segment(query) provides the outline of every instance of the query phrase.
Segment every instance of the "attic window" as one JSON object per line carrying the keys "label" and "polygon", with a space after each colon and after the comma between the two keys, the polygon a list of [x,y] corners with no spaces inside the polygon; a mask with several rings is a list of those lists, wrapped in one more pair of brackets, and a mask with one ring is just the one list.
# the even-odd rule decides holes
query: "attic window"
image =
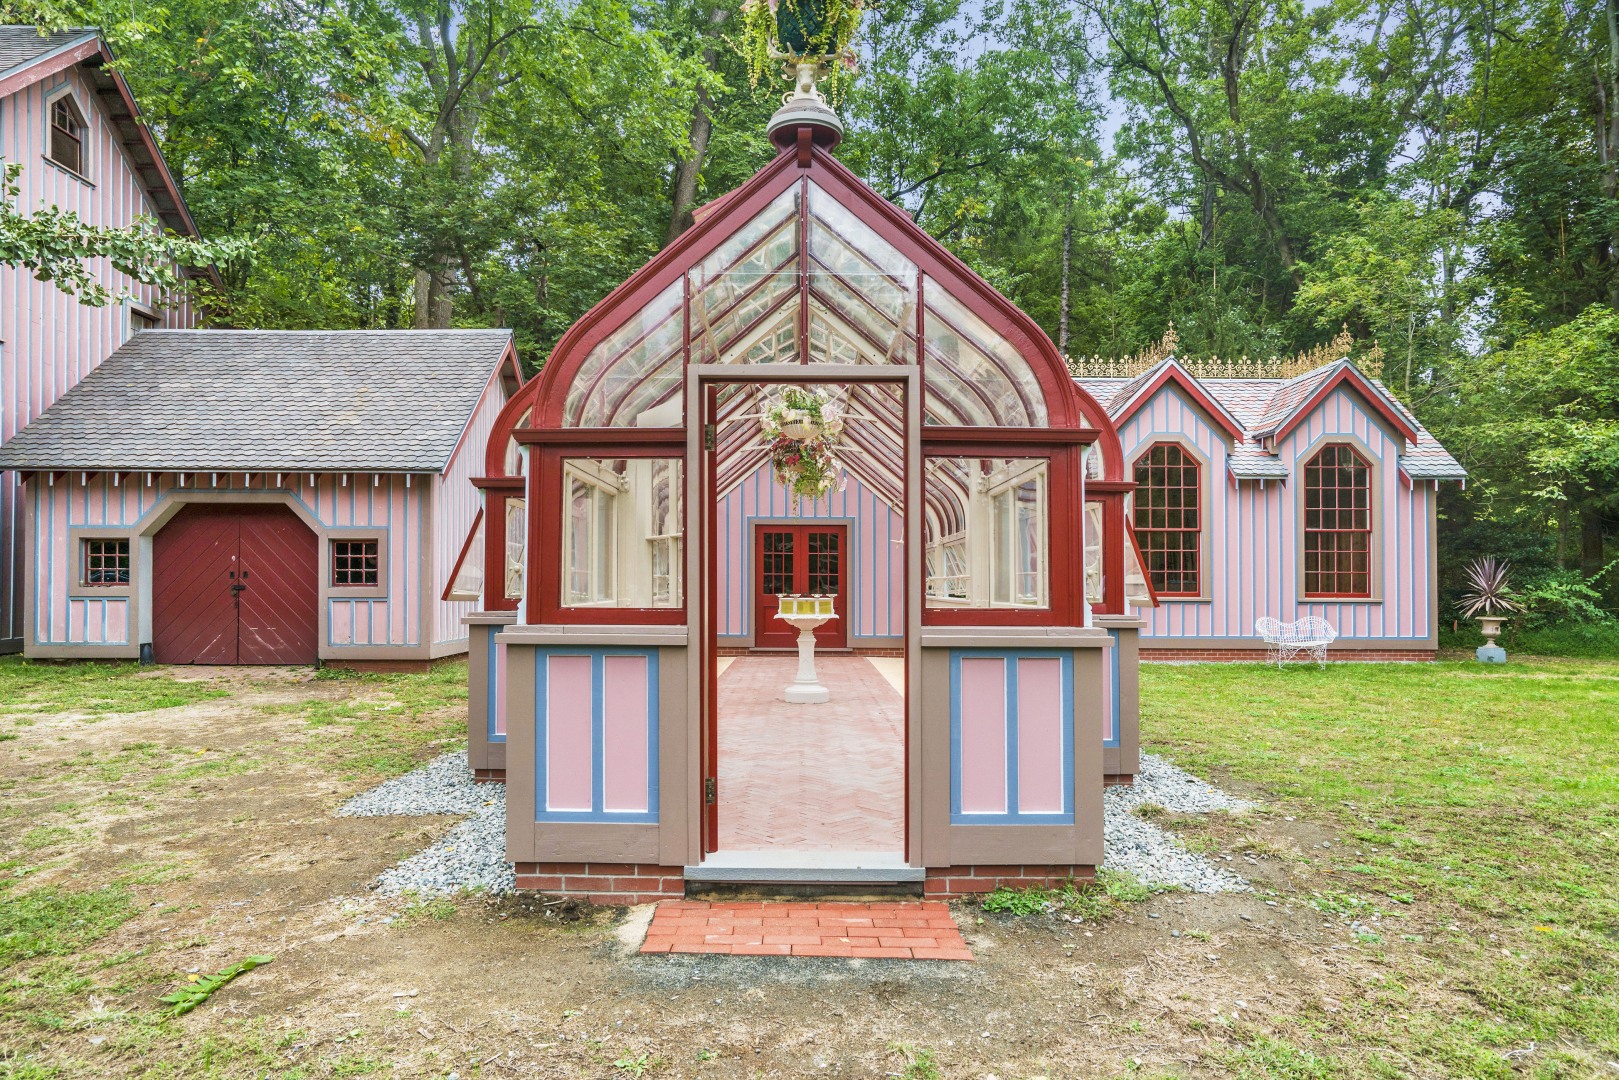
{"label": "attic window", "polygon": [[47,156],[57,164],[79,175],[83,175],[87,172],[84,148],[84,138],[87,125],[71,94],[65,94],[52,102],[50,114],[51,121]]}

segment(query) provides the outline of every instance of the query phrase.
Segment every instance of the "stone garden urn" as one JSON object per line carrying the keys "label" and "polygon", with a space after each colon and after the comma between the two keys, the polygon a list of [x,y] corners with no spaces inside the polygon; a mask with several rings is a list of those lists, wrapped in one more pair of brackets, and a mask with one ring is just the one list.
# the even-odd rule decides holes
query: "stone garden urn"
{"label": "stone garden urn", "polygon": [[815,629],[837,616],[834,610],[834,596],[801,596],[783,595],[778,598],[779,604],[777,616],[799,631],[798,642],[798,667],[795,679],[784,691],[784,700],[790,703],[824,703],[830,700],[830,691],[818,681],[814,663]]}

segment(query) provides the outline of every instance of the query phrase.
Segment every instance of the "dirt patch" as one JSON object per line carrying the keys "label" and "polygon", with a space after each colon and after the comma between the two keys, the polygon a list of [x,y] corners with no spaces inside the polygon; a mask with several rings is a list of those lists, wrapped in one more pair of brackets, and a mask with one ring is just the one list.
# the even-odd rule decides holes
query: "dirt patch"
{"label": "dirt patch", "polygon": [[[998,917],[955,906],[977,963],[635,956],[617,931],[628,913],[536,896],[423,903],[368,891],[378,872],[442,835],[454,818],[336,818],[334,808],[376,778],[347,778],[322,762],[320,746],[342,730],[308,724],[288,702],[351,699],[354,688],[287,676],[233,677],[232,697],[150,714],[39,718],[8,745],[0,767],[6,798],[0,849],[26,877],[13,889],[80,889],[123,880],[140,912],[70,961],[82,982],[48,1011],[20,984],[39,970],[25,963],[4,974],[14,990],[0,997],[0,1045],[69,1076],[254,1075],[302,1070],[304,1075],[595,1077],[679,1076],[754,1077],[1221,1075],[1253,1053],[1284,1054],[1303,1037],[1347,1038],[1359,1002],[1402,964],[1425,962],[1395,929],[1431,941],[1437,916],[1413,909],[1376,916],[1390,930],[1375,944],[1351,932],[1347,914],[1318,908],[1311,897],[1334,879],[1315,845],[1338,842],[1310,824],[1267,814],[1167,822],[1265,891],[1215,897],[1163,893],[1103,923]],[[197,973],[214,972],[252,953],[275,956],[184,1018],[158,1021],[155,997]],[[1441,983],[1411,997],[1408,1008],[1481,1009]]]}

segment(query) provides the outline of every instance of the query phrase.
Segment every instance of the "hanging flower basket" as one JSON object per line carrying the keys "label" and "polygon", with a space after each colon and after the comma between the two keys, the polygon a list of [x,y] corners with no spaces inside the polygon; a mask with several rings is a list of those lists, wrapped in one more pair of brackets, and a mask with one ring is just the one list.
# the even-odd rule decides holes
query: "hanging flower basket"
{"label": "hanging flower basket", "polygon": [[745,0],[742,9],[742,40],[739,47],[747,62],[751,81],[755,86],[779,60],[801,61],[812,60],[822,63],[829,92],[836,96],[854,69],[854,53],[852,45],[868,0]]}
{"label": "hanging flower basket", "polygon": [[843,431],[844,419],[840,407],[823,391],[789,387],[777,398],[766,403],[761,420],[762,431],[768,447],[776,480],[796,494],[811,498],[820,498],[839,486],[841,468],[835,452]]}

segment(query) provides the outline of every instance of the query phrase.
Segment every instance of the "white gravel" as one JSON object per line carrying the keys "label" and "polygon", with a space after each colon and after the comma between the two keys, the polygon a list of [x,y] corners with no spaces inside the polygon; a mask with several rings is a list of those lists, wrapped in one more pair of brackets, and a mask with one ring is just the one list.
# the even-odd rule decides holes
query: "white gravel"
{"label": "white gravel", "polygon": [[1160,757],[1142,752],[1140,770],[1132,787],[1109,787],[1104,797],[1105,832],[1104,866],[1128,872],[1148,884],[1184,888],[1194,892],[1211,893],[1249,890],[1250,886],[1242,877],[1190,852],[1176,835],[1135,815],[1136,808],[1152,803],[1174,812],[1191,814],[1218,811],[1244,811],[1255,804],[1232,797]]}
{"label": "white gravel", "polygon": [[[381,874],[376,889],[386,894],[442,895],[479,888],[495,894],[509,893],[515,888],[514,867],[505,860],[505,785],[474,783],[463,751],[445,754],[422,768],[389,781],[346,802],[337,813],[351,816],[471,814],[434,844]],[[1141,753],[1141,768],[1132,787],[1110,787],[1105,796],[1105,867],[1129,872],[1146,883],[1208,893],[1248,890],[1249,884],[1241,877],[1186,849],[1177,836],[1135,815],[1134,810],[1150,803],[1181,814],[1247,810],[1254,804],[1232,797],[1154,754]]]}

